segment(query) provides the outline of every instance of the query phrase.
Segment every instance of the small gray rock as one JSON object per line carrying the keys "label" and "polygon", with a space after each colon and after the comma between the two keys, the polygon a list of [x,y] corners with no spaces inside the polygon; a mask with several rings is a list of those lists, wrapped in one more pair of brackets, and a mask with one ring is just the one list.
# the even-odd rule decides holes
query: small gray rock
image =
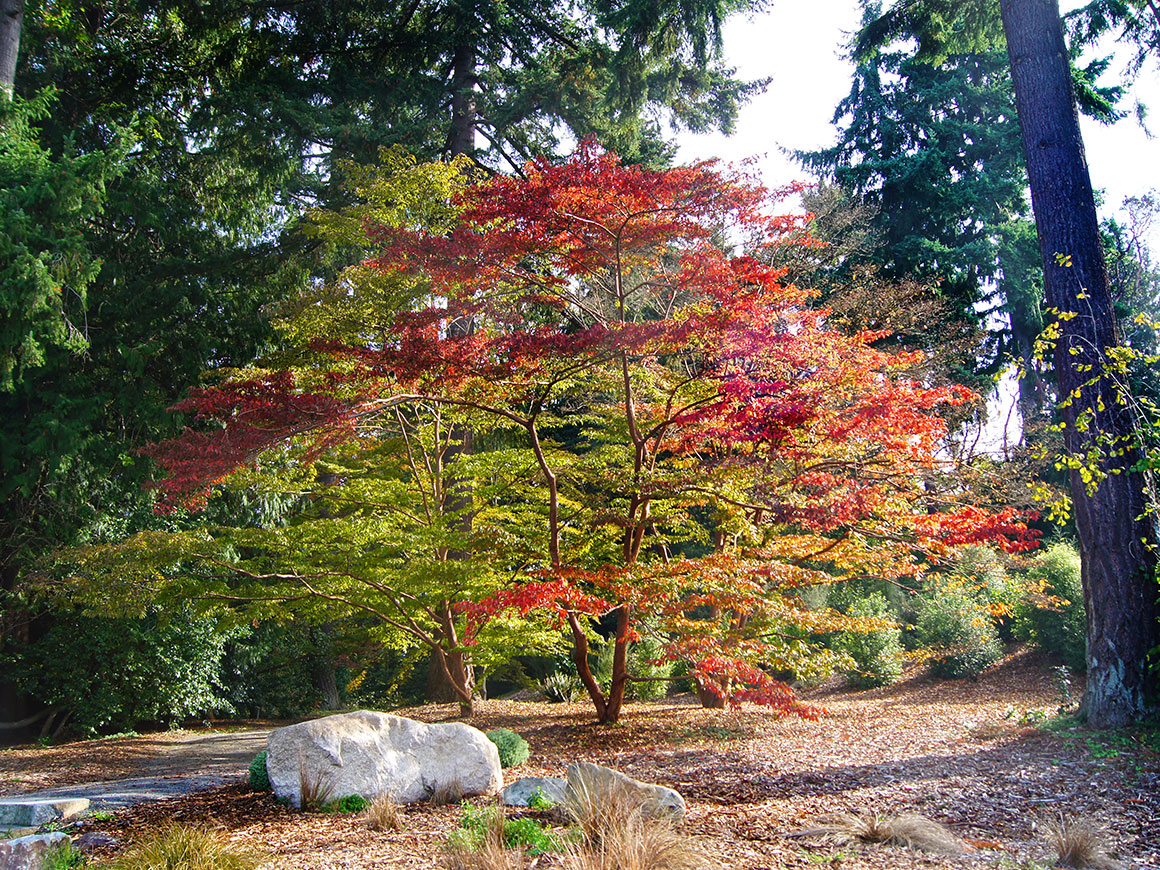
{"label": "small gray rock", "polygon": [[682,819],[686,812],[686,805],[682,796],[673,789],[658,785],[642,783],[610,768],[590,763],[581,762],[569,766],[566,772],[567,778],[566,801],[583,804],[585,800],[605,800],[617,793],[628,795],[631,799],[639,801],[646,815],[653,818]]}
{"label": "small gray rock", "polygon": [[107,833],[97,831],[85,833],[76,838],[73,843],[74,848],[81,852],[90,852],[96,849],[116,846],[120,842],[119,838]]}
{"label": "small gray rock", "polygon": [[543,798],[555,805],[563,804],[567,782],[564,778],[556,777],[526,777],[515,781],[503,790],[503,803],[508,806],[529,806],[532,796],[539,790]]}
{"label": "small gray rock", "polygon": [[61,831],[51,833],[17,838],[0,842],[0,870],[40,870],[45,854],[51,850],[60,847],[69,841],[69,836]]}

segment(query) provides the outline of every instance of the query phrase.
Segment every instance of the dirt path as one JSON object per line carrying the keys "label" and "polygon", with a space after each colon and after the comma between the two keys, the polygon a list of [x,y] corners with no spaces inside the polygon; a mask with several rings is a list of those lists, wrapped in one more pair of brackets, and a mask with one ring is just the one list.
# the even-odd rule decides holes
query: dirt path
{"label": "dirt path", "polygon": [[164,799],[242,781],[254,756],[264,748],[269,729],[222,732],[183,732],[139,738],[99,741],[37,750],[19,749],[0,752],[0,796],[30,798],[84,797],[91,799],[93,809],[114,809],[146,801]]}

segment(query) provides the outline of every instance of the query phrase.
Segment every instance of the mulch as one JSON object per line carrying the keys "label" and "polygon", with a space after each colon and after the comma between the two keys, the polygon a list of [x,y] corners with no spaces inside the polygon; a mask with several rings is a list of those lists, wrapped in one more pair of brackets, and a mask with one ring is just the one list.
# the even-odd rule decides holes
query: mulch
{"label": "mulch", "polygon": [[[743,870],[774,867],[911,868],[960,867],[977,863],[1009,868],[1051,860],[1042,836],[1042,825],[1062,816],[1084,818],[1105,830],[1113,850],[1129,867],[1160,869],[1160,757],[1155,732],[1044,731],[1021,723],[1053,710],[1056,692],[1048,661],[1026,651],[1016,651],[976,681],[934,681],[919,674],[888,688],[853,694],[831,685],[804,694],[827,712],[819,721],[775,717],[761,709],[703,711],[690,696],[629,705],[618,726],[598,726],[588,706],[509,701],[482,701],[472,724],[481,728],[510,727],[526,738],[532,751],[528,763],[505,772],[508,781],[531,775],[562,775],[566,765],[579,759],[609,765],[637,778],[676,787],[690,804],[684,828],[717,865]],[[239,785],[118,811],[113,818],[84,825],[117,836],[123,843],[173,821],[215,827],[231,840],[268,854],[270,870],[363,870],[440,867],[447,833],[459,824],[460,808],[414,805],[403,808],[403,830],[373,833],[359,815],[299,814]],[[964,858],[933,855],[895,846],[838,844],[786,837],[816,823],[819,816],[843,812],[886,814],[916,812],[942,823],[962,839],[969,853]],[[0,777],[9,792],[24,784],[72,776],[74,763],[90,781],[103,765],[119,774],[165,747],[150,737],[88,744],[0,752]],[[429,705],[397,712],[427,721],[451,720],[457,710],[449,706]]]}

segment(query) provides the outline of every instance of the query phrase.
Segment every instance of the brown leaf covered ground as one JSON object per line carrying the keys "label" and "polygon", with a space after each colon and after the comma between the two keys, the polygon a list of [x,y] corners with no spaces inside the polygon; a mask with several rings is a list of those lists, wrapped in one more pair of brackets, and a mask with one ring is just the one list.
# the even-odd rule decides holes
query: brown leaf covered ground
{"label": "brown leaf covered ground", "polygon": [[[1040,833],[1043,824],[1064,815],[1082,817],[1103,826],[1117,855],[1130,867],[1160,868],[1160,762],[1154,732],[1101,734],[1080,729],[1049,733],[1017,724],[1022,712],[1052,708],[1056,690],[1046,663],[1030,653],[1016,653],[975,681],[933,681],[919,675],[889,688],[855,694],[831,687],[806,695],[827,712],[819,721],[774,718],[759,708],[737,712],[701,710],[690,697],[629,706],[619,726],[596,726],[587,706],[508,701],[483,701],[473,723],[481,728],[510,727],[529,740],[530,762],[506,773],[508,781],[527,775],[560,775],[572,760],[590,760],[678,789],[690,803],[685,828],[722,867],[747,868],[832,866],[846,868],[985,866],[1020,867],[1050,858]],[[209,825],[270,855],[270,870],[368,870],[439,867],[446,833],[458,824],[459,808],[418,805],[404,808],[402,832],[372,833],[361,817],[295,813],[238,785],[120,811],[113,819],[86,826],[128,839],[168,820]],[[0,782],[7,793],[50,784],[132,776],[146,759],[165,752],[166,735],[0,752]],[[943,823],[967,843],[967,857],[935,856],[898,847],[836,844],[785,836],[814,825],[821,815],[841,812],[918,813]],[[451,718],[451,707],[429,706],[399,712],[429,721]]]}

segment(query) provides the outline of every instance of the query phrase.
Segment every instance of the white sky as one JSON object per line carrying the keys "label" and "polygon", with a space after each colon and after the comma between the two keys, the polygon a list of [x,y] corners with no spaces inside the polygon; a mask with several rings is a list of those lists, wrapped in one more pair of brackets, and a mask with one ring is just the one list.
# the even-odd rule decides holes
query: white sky
{"label": "white sky", "polygon": [[[716,157],[735,163],[753,156],[767,186],[774,187],[796,179],[808,180],[808,176],[782,149],[815,149],[833,144],[837,135],[830,122],[836,105],[850,91],[852,66],[840,57],[851,33],[857,28],[860,16],[857,0],[774,0],[771,10],[748,20],[737,18],[727,23],[725,30],[725,56],[744,79],[773,78],[769,88],[744,108],[733,137],[680,135],[679,161]],[[1150,140],[1132,117],[1107,128],[1082,118],[1083,133],[1094,188],[1105,190],[1105,214],[1119,207],[1124,197],[1160,188],[1160,138]],[[1143,75],[1135,96],[1153,108],[1154,125],[1160,134],[1160,83],[1154,66]],[[1154,252],[1160,256],[1160,227],[1156,227],[1150,241]],[[1067,9],[1081,4],[1064,0]],[[1134,104],[1131,94],[1125,101],[1126,108]]]}

